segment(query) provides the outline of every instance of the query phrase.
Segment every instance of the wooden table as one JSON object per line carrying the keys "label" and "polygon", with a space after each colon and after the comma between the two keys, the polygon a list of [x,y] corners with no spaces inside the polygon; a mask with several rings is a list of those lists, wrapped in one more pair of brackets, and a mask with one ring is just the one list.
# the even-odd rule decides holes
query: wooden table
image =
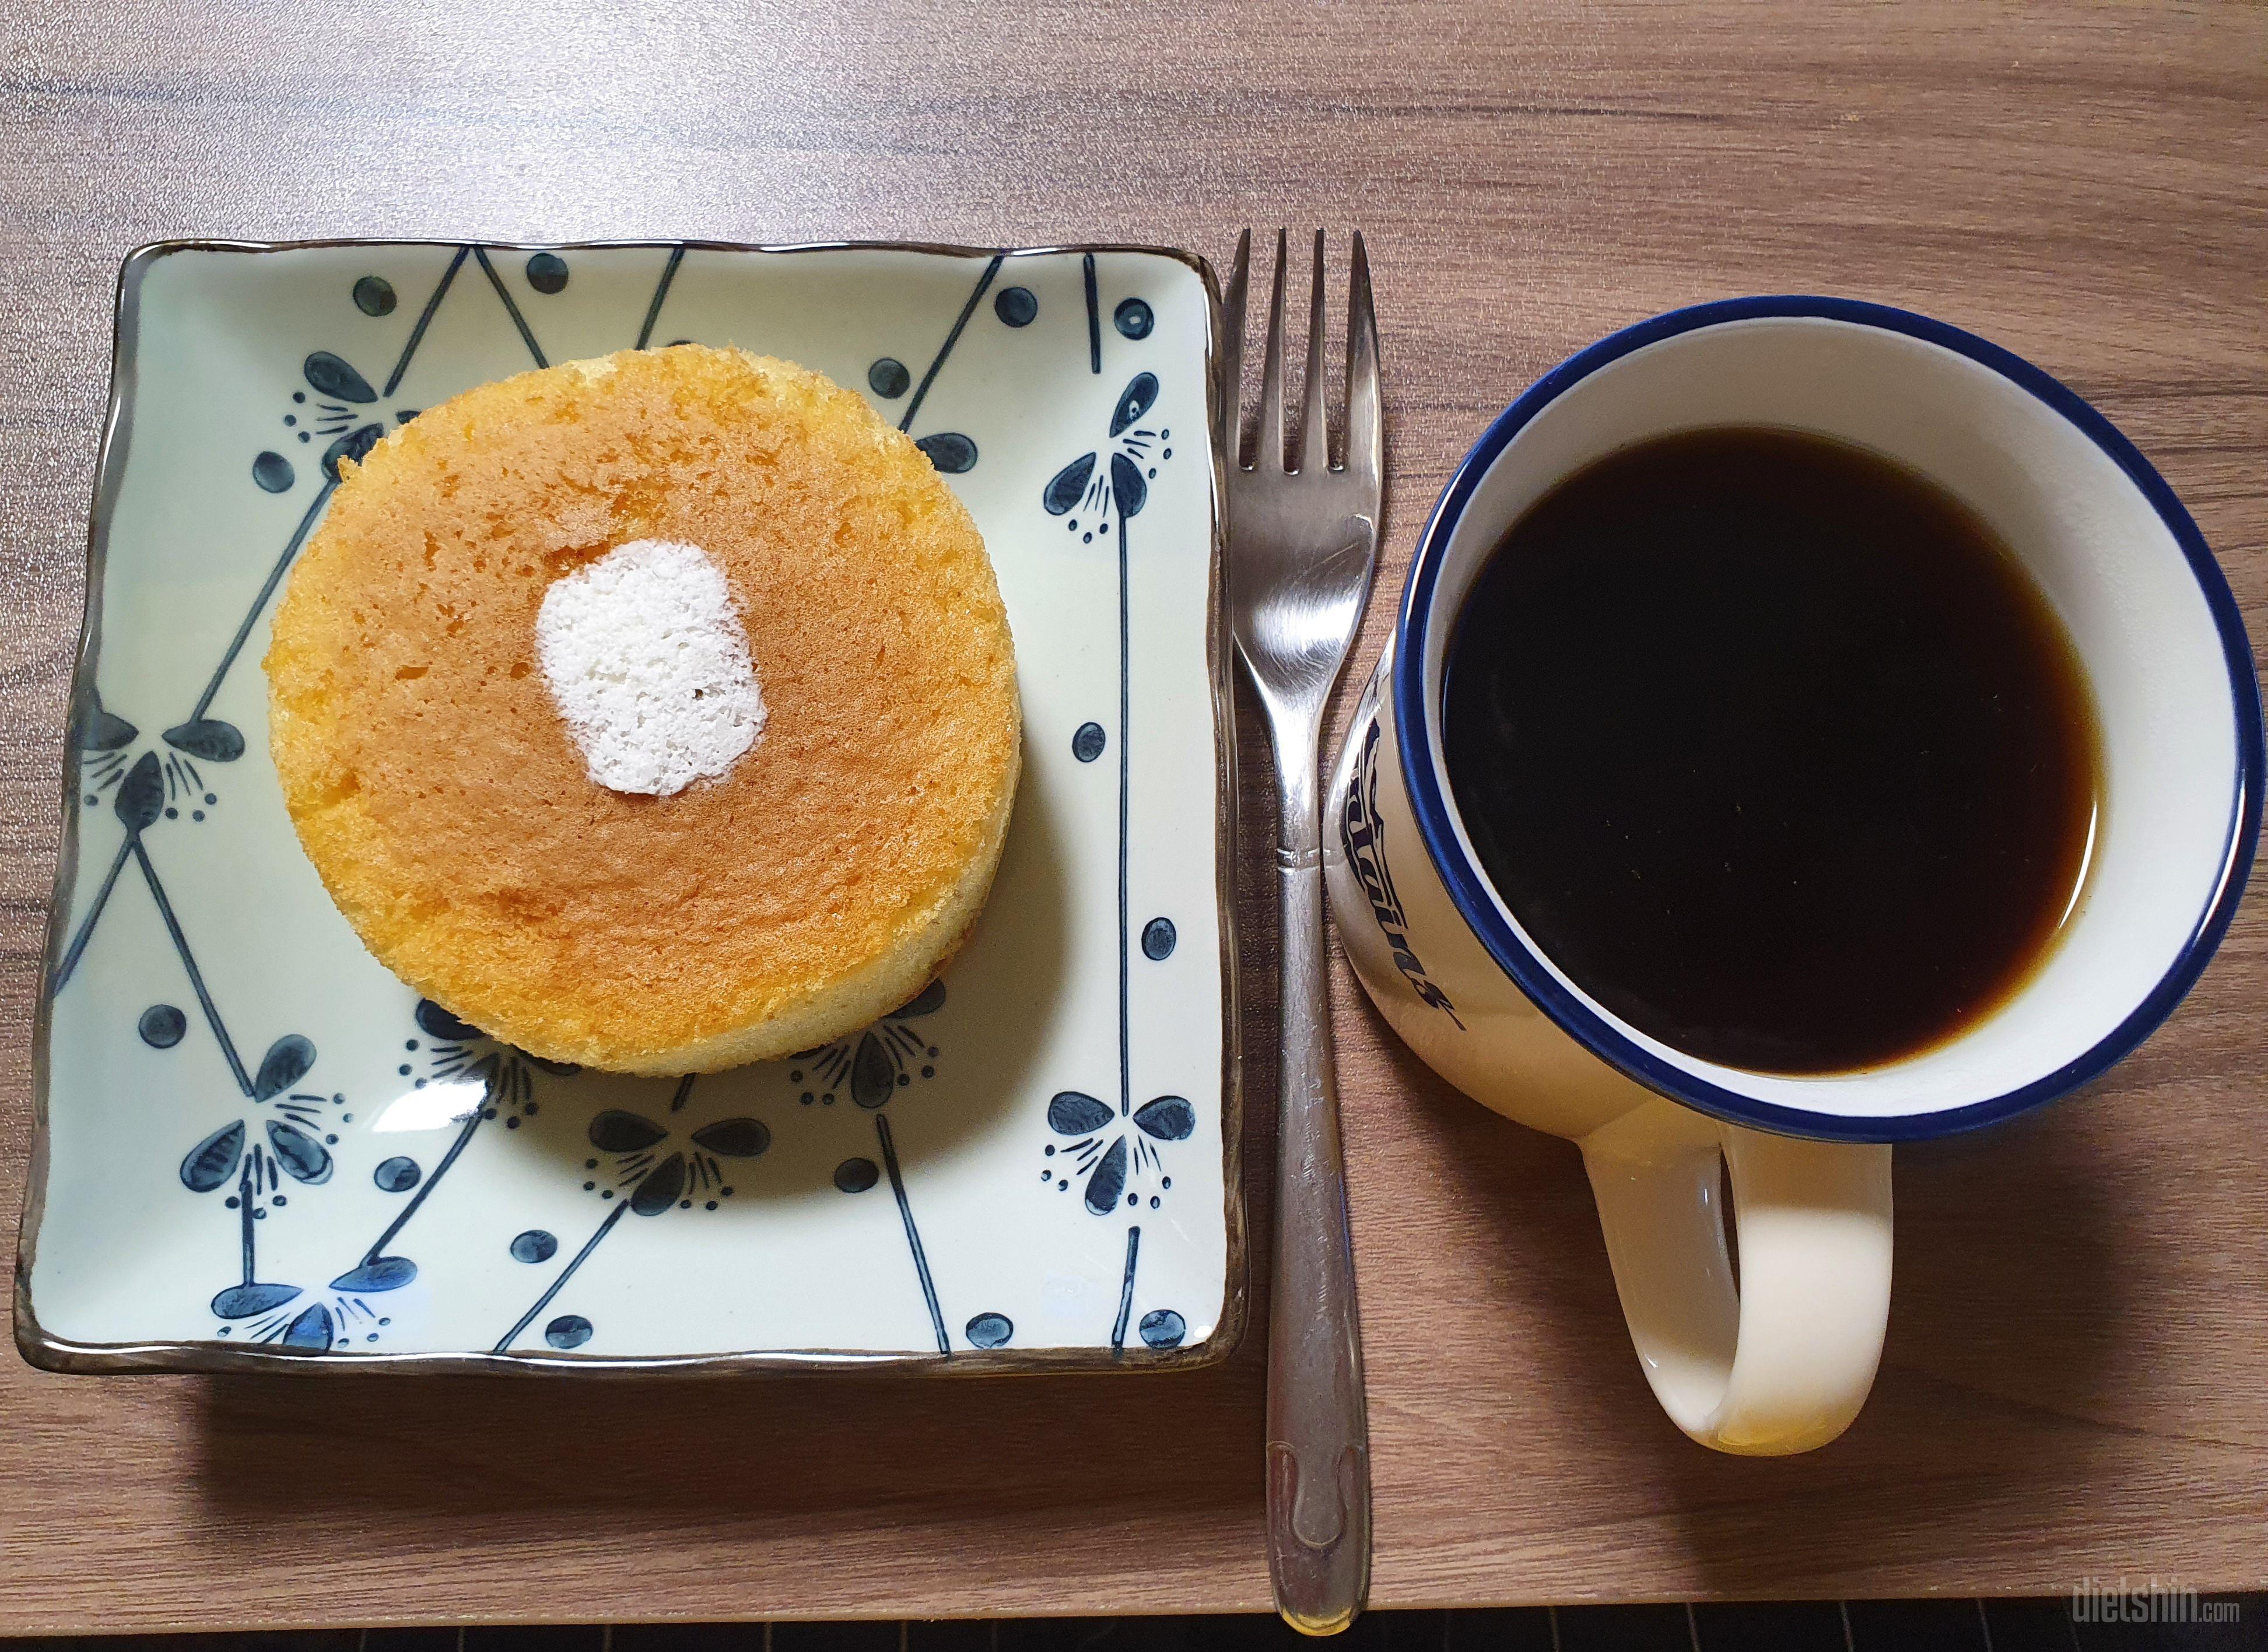
{"label": "wooden table", "polygon": [[[1761,290],[1848,292],[1918,308],[1986,334],[2062,376],[2122,425],[2164,471],[2220,553],[2257,635],[2268,628],[2268,11],[1822,6],[1219,5],[1045,8],[1021,0],[893,17],[875,0],[763,15],[718,0],[648,5],[126,4],[0,7],[0,1210],[16,1208],[29,1135],[28,1032],[56,831],[58,763],[117,261],[132,244],[173,234],[1158,241],[1226,258],[1239,224],[1360,224],[1372,238],[1388,375],[1389,593],[1437,488],[1489,415],[1573,347],[1636,318],[1691,300]],[[1870,1409],[1835,1447],[1795,1461],[1728,1460],[1690,1445],[1660,1416],[1631,1354],[1575,1151],[1463,1103],[1401,1052],[1344,973],[1335,984],[1376,1459],[1376,1604],[2067,1590],[2087,1575],[2257,1589],[2268,1581],[2268,1151],[2260,1142],[2268,919],[2256,899],[2191,999],[2149,1046],[2089,1093],[2003,1130],[1900,1152],[1898,1275],[1886,1363]],[[1261,1609],[1261,1331],[1225,1369],[1182,1378],[683,1384],[52,1377],[0,1356],[0,1628]],[[1255,1233],[1265,1236],[1272,1068],[1264,1034],[1248,1060]],[[1271,908],[1248,901],[1250,1022],[1270,1025]],[[1380,602],[1355,669],[1366,672],[1392,603]]]}

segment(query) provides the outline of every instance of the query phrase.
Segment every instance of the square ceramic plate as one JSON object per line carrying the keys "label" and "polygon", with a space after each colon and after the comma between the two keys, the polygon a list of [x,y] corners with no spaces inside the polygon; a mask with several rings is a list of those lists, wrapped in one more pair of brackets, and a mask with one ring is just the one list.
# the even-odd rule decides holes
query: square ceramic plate
{"label": "square ceramic plate", "polygon": [[[112,409],[94,510],[61,862],[36,1057],[38,1124],[16,1296],[18,1345],[35,1364],[73,1370],[356,1368],[573,1370],[899,1365],[939,1371],[1186,1366],[1226,1356],[1244,1315],[1232,957],[1225,891],[1230,796],[1210,271],[1188,254],[1113,247],[1009,253],[893,246],[174,245],[137,251],[122,271]],[[269,760],[261,657],[274,594],[335,485],[337,459],[466,386],[551,362],[685,340],[743,345],[825,371],[912,433],[976,516],[997,567],[1016,637],[1026,718],[1025,773],[1001,869],[979,930],[941,981],[874,1027],[786,1061],[669,1083],[576,1073],[494,1045],[405,988],[362,949],[298,848]]]}

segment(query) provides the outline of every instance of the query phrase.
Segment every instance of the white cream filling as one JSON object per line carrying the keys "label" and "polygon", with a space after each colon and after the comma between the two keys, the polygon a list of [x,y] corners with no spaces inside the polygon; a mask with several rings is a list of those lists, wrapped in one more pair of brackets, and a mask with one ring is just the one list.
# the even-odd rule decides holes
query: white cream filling
{"label": "white cream filling", "polygon": [[767,714],[745,632],[723,571],[701,547],[679,541],[640,540],[621,546],[591,564],[554,581],[545,593],[536,621],[538,656],[549,691],[596,783],[621,792],[668,797],[699,780],[721,776],[758,741]]}

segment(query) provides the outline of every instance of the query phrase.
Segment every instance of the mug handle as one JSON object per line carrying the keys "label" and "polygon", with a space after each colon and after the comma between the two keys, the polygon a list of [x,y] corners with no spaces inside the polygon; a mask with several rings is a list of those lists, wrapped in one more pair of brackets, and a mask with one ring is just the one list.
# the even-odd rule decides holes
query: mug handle
{"label": "mug handle", "polygon": [[[1889,1306],[1892,1252],[1891,1148],[1776,1136],[1721,1122],[1655,1098],[1581,1140],[1616,1286],[1636,1350],[1659,1401],[1679,1427],[1699,1443],[1732,1454],[1778,1455],[1814,1449],[1841,1435],[1864,1404],[1879,1362]],[[1739,1281],[1726,1241],[1719,1163],[1730,1169]]]}

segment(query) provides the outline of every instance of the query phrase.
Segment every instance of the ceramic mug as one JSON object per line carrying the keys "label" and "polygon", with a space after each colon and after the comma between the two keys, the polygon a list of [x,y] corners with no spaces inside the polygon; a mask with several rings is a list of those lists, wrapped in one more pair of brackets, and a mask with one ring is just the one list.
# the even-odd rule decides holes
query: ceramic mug
{"label": "ceramic mug", "polygon": [[[1679,1427],[1704,1445],[1747,1455],[1797,1452],[1833,1440],[1863,1406],[1882,1347],[1892,1273],[1890,1145],[2007,1119],[2087,1083],[2140,1042],[2193,983],[2230,921],[2253,855],[2261,809],[2262,723],[2250,647],[2224,577],[2189,516],[2143,457],[2101,415],[2049,375],[1981,339],[1908,312],[1832,298],[1764,297],[1705,305],[1653,319],[1596,343],[1547,374],[1493,423],[1450,481],[1418,544],[1394,633],[1336,760],[1326,819],[1326,877],[1338,931],[1356,974],[1398,1033],[1448,1082],[1500,1113],[1580,1143],[1632,1341],[1658,1399]],[[2049,955],[2014,998],[1957,1038],[1894,1063],[1845,1075],[1792,1077],[1734,1069],[1686,1054],[1622,1021],[1579,988],[1529,938],[1478,866],[1444,771],[1440,727],[1445,656],[1461,606],[1490,551],[1534,501],[1587,463],[1645,438],[1711,425],[1766,425],[1820,433],[1869,448],[1934,480],[1988,521],[2026,564],[2070,634],[2093,693],[2102,737],[2103,789],[2080,897]],[[1732,1185],[1737,1286],[1719,1193],[1725,1170]]]}

